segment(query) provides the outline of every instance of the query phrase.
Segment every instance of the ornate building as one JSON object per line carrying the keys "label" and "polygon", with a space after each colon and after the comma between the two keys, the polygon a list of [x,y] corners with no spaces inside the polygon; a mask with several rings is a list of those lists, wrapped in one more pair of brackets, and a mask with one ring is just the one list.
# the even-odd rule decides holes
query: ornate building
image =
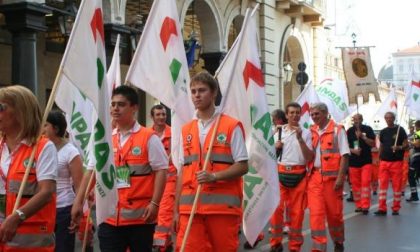
{"label": "ornate building", "polygon": [[[0,1],[0,74],[0,85],[7,85],[11,83],[19,83],[29,87],[35,92],[41,102],[45,105],[47,97],[55,78],[80,2],[79,0],[34,0],[30,1],[8,0]],[[260,0],[258,15],[261,59],[269,105],[271,109],[282,107],[288,102],[292,101],[299,95],[301,88],[296,82],[297,66],[301,61],[307,65],[306,71],[311,80],[325,71],[325,63],[324,53],[326,44],[323,26],[326,5],[324,0]],[[176,0],[186,43],[195,39],[199,45],[195,49],[196,55],[192,74],[204,68],[213,74],[238,34],[243,20],[246,8],[254,6],[257,1],[245,0]],[[103,0],[108,64],[111,59],[117,35],[122,34],[122,42],[120,47],[122,79],[124,78],[152,4],[153,0]],[[155,102],[153,98],[143,94],[142,101],[141,121],[145,122],[150,107]]]}

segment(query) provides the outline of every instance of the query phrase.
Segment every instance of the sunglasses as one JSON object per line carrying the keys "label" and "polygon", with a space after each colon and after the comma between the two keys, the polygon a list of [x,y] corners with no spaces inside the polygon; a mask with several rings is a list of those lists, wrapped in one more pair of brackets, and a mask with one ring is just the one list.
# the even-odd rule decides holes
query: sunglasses
{"label": "sunglasses", "polygon": [[6,110],[7,109],[7,105],[3,103],[0,103],[0,112],[2,112]]}

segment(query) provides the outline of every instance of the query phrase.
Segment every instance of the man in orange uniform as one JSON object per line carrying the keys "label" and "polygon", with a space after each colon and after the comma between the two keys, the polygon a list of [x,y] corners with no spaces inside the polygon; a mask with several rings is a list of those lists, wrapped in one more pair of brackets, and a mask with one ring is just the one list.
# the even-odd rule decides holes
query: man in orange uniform
{"label": "man in orange uniform", "polygon": [[[164,193],[162,197],[158,214],[158,222],[155,231],[153,242],[156,251],[165,251],[170,250],[172,245],[171,236],[172,235],[171,228],[173,217],[173,212],[175,196],[175,192],[177,176],[177,172],[176,168],[170,160],[167,176],[166,184]],[[171,153],[171,128],[166,124],[167,116],[165,107],[159,104],[152,107],[151,112],[151,117],[153,120],[153,124],[152,129],[161,140],[166,152],[170,157]]]}
{"label": "man in orange uniform", "polygon": [[315,156],[314,161],[309,173],[309,178],[307,190],[308,194],[308,205],[310,212],[310,222],[312,241],[312,251],[326,251],[327,241],[325,221],[328,221],[328,226],[330,235],[335,245],[334,251],[339,252],[344,251],[344,231],[343,208],[343,184],[348,164],[349,155],[350,151],[345,130],[342,125],[338,125],[332,120],[328,118],[329,115],[327,106],[323,103],[317,103],[312,105],[310,111],[312,120],[316,124],[311,127],[312,139],[312,145],[315,152]]}
{"label": "man in orange uniform", "polygon": [[313,159],[313,154],[311,140],[311,136],[309,131],[299,126],[301,107],[298,103],[293,102],[286,105],[286,113],[288,124],[282,126],[281,133],[282,131],[281,140],[276,142],[276,147],[282,147],[282,155],[278,167],[280,186],[280,203],[271,219],[272,235],[270,242],[272,252],[276,252],[283,251],[282,245],[283,223],[284,210],[286,205],[285,202],[288,202],[287,206],[290,212],[289,251],[299,252],[303,243],[302,228],[302,223],[304,216],[304,211],[306,208],[306,191],[307,181],[306,177],[307,163]]}
{"label": "man in orange uniform", "polygon": [[380,131],[380,142],[379,155],[380,159],[379,170],[379,208],[374,214],[380,216],[385,216],[387,213],[386,196],[390,178],[392,182],[392,187],[394,194],[394,199],[392,209],[392,215],[399,215],[399,211],[401,206],[401,187],[403,168],[403,159],[404,151],[408,146],[407,134],[401,126],[398,130],[398,125],[394,125],[395,119],[395,114],[392,112],[386,112],[384,118],[388,126]]}
{"label": "man in orange uniform", "polygon": [[[116,170],[116,181],[118,192],[118,203],[115,210],[116,214],[99,225],[98,235],[100,248],[102,252],[126,251],[128,249],[132,252],[151,252],[153,244],[153,237],[159,206],[166,182],[166,171],[168,167],[168,157],[158,136],[151,130],[140,125],[136,120],[136,114],[139,104],[138,94],[134,88],[125,85],[115,88],[112,93],[111,115],[116,127],[113,132],[112,140]],[[83,197],[92,171],[88,171],[84,176],[72,210],[72,221],[77,224],[82,213]]]}
{"label": "man in orange uniform", "polygon": [[375,144],[375,135],[372,128],[369,126],[362,124],[363,120],[363,116],[360,114],[353,115],[353,126],[347,130],[347,135],[351,154],[349,160],[350,169],[349,170],[350,181],[352,185],[352,190],[356,207],[355,212],[363,212],[364,216],[368,214],[371,202],[370,187],[372,172],[372,158],[371,149]]}
{"label": "man in orange uniform", "polygon": [[[183,126],[182,133],[183,144],[180,155],[180,163],[184,165],[179,172],[174,213],[175,227],[178,231],[176,246],[177,252],[181,247],[192,209],[194,199],[199,183],[202,188],[189,235],[186,240],[185,252],[208,251],[209,243],[212,251],[237,252],[239,245],[239,239],[238,235],[240,219],[242,215],[242,176],[248,172],[248,157],[244,141],[244,135],[242,124],[238,121],[218,111],[214,105],[218,90],[218,85],[215,79],[209,74],[205,72],[200,72],[192,78],[190,85],[193,103],[196,109],[195,119]],[[210,160],[204,170],[205,157],[210,150]],[[216,129],[216,123],[220,115],[220,122]],[[217,134],[212,134],[215,127]],[[214,143],[210,137],[215,136]]]}

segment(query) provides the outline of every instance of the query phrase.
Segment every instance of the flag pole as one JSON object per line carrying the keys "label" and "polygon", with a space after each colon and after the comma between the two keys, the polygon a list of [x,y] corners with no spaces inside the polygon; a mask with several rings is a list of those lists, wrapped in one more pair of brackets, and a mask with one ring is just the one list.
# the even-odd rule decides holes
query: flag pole
{"label": "flag pole", "polygon": [[399,120],[397,132],[394,144],[394,147],[398,146],[397,145],[397,143],[398,139],[401,126],[401,121],[406,111],[405,106],[403,106],[402,112],[400,118],[400,122]]}
{"label": "flag pole", "polygon": [[[197,207],[198,200],[202,189],[202,184],[199,184],[197,188],[190,215],[186,230],[183,238],[180,251],[184,252],[189,233],[191,229],[192,223]],[[222,111],[217,117],[213,131],[211,136],[211,140],[209,144],[209,148],[207,152],[204,164],[202,171],[206,171],[210,157],[211,152],[213,147],[214,140],[220,123],[220,119]],[[239,46],[238,51],[239,52],[242,44],[244,27],[246,27],[250,18],[249,9],[247,9],[242,29],[237,40],[239,42],[233,43],[238,46]],[[233,77],[233,71],[229,77],[229,86],[232,81]],[[233,56],[235,57],[235,62],[237,62],[238,57],[239,53]],[[260,5],[258,4],[252,13],[254,14],[256,9]],[[219,71],[217,71],[214,77],[217,78]],[[222,101],[221,107],[222,109],[224,104]],[[229,87],[226,92],[229,93]],[[231,50],[234,48],[232,46]]]}
{"label": "flag pole", "polygon": [[[52,89],[47,105],[44,111],[43,118],[42,117],[40,132],[38,132],[37,142],[36,142],[34,147],[31,153],[28,164],[25,168],[25,172],[23,177],[21,183],[16,199],[13,209],[12,214],[16,211],[20,204],[21,198],[29,176],[30,167],[32,167],[35,155],[35,152],[38,146],[39,139],[42,135],[42,127],[46,122],[47,116],[51,109],[55,99],[56,94],[58,87],[58,83],[62,74],[63,70],[63,63],[66,58],[67,54],[67,49],[63,56],[63,58],[57,73]],[[68,45],[71,43],[72,37],[73,32],[72,32],[68,41]],[[79,13],[81,8],[82,9],[84,5],[85,0],[83,0],[80,6]],[[80,15],[78,13],[75,23],[76,25]]]}

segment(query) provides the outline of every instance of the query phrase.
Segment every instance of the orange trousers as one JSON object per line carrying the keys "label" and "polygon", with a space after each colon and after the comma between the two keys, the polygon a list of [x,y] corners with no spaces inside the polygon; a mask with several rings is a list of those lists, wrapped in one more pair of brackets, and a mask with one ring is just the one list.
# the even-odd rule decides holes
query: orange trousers
{"label": "orange trousers", "polygon": [[306,194],[307,180],[305,177],[296,187],[292,188],[286,187],[279,183],[280,187],[280,201],[279,205],[272,216],[270,221],[271,227],[271,234],[270,243],[271,247],[275,246],[282,243],[283,230],[284,222],[284,214],[286,207],[289,210],[290,224],[289,223],[290,230],[288,235],[289,239],[289,250],[295,250],[299,252],[304,240],[302,233],[302,224],[304,217],[304,210],[306,209],[307,203]]}
{"label": "orange trousers", "polygon": [[[234,252],[238,251],[239,243],[239,237],[238,233],[240,227],[239,223],[241,223],[240,216],[236,215],[214,214],[209,214],[205,215],[201,214],[195,214],[194,217],[186,244],[185,248],[185,252],[228,252]],[[183,239],[188,223],[190,215],[186,214],[181,214],[179,218],[179,229],[176,244],[176,251],[180,251]]]}
{"label": "orange trousers", "polygon": [[175,195],[176,184],[177,176],[170,176],[167,180],[164,192],[161,200],[158,214],[157,225],[155,228],[153,243],[154,246],[166,247],[165,248],[171,244],[171,234],[172,236],[171,227],[173,219],[173,215]]}
{"label": "orange trousers", "polygon": [[371,188],[373,191],[377,191],[379,183],[378,181],[379,167],[379,160],[376,160],[376,163],[374,160],[372,163],[372,171],[371,184]]}
{"label": "orange trousers", "polygon": [[315,170],[309,177],[307,192],[308,202],[308,207],[310,211],[310,223],[312,242],[312,247],[311,251],[326,251],[327,247],[326,222],[327,220],[330,235],[334,243],[344,243],[344,231],[343,208],[343,189],[334,190],[335,182],[335,178],[326,178],[321,175],[319,171]]}
{"label": "orange trousers", "polygon": [[379,167],[379,210],[383,211],[387,211],[386,199],[389,182],[390,178],[391,180],[394,197],[393,205],[392,207],[392,211],[398,211],[401,207],[401,189],[402,165],[403,161],[382,161],[381,159]]}
{"label": "orange trousers", "polygon": [[404,153],[403,168],[402,178],[401,185],[401,192],[404,192],[408,181],[408,177],[409,163],[409,151],[405,151]]}
{"label": "orange trousers", "polygon": [[370,189],[372,173],[372,164],[367,164],[361,167],[350,167],[349,172],[353,195],[356,208],[369,209],[371,201],[371,191]]}

